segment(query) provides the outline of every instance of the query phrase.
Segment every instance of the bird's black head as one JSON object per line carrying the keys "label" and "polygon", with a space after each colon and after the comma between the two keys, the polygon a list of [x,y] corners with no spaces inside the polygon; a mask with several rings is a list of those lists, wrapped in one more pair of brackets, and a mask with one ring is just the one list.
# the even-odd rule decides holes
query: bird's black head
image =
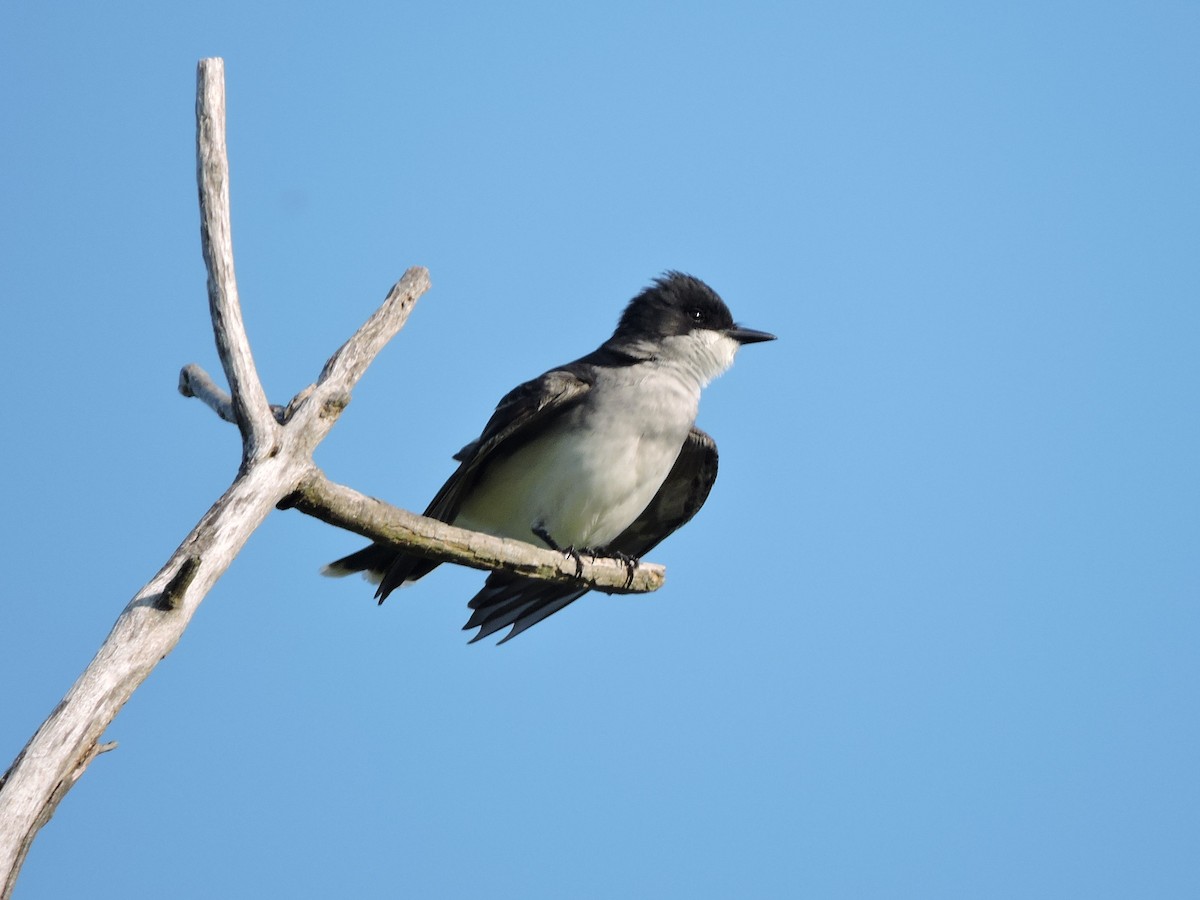
{"label": "bird's black head", "polygon": [[622,315],[614,336],[619,338],[651,340],[684,335],[699,329],[707,329],[725,331],[734,327],[733,318],[727,306],[715,291],[701,280],[679,272],[671,271],[654,280],[652,284],[631,300]]}
{"label": "bird's black head", "polygon": [[632,299],[622,314],[616,330],[603,348],[639,361],[653,361],[695,384],[697,390],[729,368],[739,347],[744,344],[773,340],[775,335],[736,326],[728,308],[715,291],[699,279],[671,270],[655,281],[649,287]]}
{"label": "bird's black head", "polygon": [[656,341],[704,330],[722,333],[739,344],[744,344],[775,339],[771,334],[736,326],[729,309],[717,293],[703,281],[678,271],[668,271],[630,301],[623,313],[613,337],[619,341]]}

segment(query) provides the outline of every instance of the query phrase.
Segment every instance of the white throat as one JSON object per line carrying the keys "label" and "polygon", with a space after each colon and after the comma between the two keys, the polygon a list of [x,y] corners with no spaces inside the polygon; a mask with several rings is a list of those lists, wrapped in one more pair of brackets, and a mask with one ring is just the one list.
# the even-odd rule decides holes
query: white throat
{"label": "white throat", "polygon": [[658,347],[657,360],[675,369],[684,377],[694,381],[698,388],[702,388],[731,366],[739,346],[738,342],[722,332],[705,329],[663,339]]}

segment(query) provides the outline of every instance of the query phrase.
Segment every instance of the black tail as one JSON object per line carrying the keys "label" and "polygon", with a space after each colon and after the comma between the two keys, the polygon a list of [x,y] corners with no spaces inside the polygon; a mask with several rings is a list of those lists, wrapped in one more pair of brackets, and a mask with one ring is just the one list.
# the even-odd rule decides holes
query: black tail
{"label": "black tail", "polygon": [[471,639],[472,643],[511,625],[511,631],[498,643],[503,643],[566,606],[586,593],[588,588],[536,579],[530,579],[504,572],[492,572],[484,586],[467,604],[473,611],[463,630],[479,627],[479,632]]}
{"label": "black tail", "polygon": [[419,579],[434,569],[439,563],[399,552],[384,545],[373,544],[327,565],[320,571],[327,576],[339,577],[363,571],[370,580],[379,585],[375,595],[381,604],[391,592],[405,583]]}

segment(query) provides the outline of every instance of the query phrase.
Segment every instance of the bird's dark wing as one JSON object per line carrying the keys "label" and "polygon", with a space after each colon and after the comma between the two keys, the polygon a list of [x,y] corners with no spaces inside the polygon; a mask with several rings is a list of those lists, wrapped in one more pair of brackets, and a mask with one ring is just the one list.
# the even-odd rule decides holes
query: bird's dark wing
{"label": "bird's dark wing", "polygon": [[590,366],[574,363],[546,373],[538,378],[520,385],[502,398],[479,438],[462,448],[454,457],[460,464],[428,506],[424,515],[448,522],[452,521],[461,506],[465,490],[472,486],[488,464],[513,453],[542,430],[543,426],[582,400],[593,383],[592,370]]}
{"label": "bird's dark wing", "polygon": [[714,440],[703,431],[693,426],[670,473],[651,502],[633,523],[606,548],[613,553],[622,553],[639,559],[693,517],[706,501],[717,476],[718,456]]}
{"label": "bird's dark wing", "polygon": [[[629,527],[610,543],[606,550],[639,558],[692,518],[705,502],[717,475],[718,457],[715,441],[704,432],[693,427],[670,473],[649,505]],[[511,630],[499,643],[506,641],[581,597],[589,589],[518,576],[505,572],[494,572],[488,578],[483,588],[468,604],[473,611],[464,629],[480,628],[472,643],[511,625]]]}
{"label": "bird's dark wing", "polygon": [[[427,507],[424,515],[451,523],[461,506],[465,494],[481,475],[488,464],[513,452],[538,433],[544,425],[580,401],[591,387],[593,368],[581,360],[544,374],[519,386],[502,398],[479,438],[466,446],[454,457],[461,463]],[[378,581],[377,597],[381,603],[389,593],[406,582],[420,578],[435,568],[437,563],[421,557],[400,552],[384,545],[373,544],[324,567],[324,573],[337,576],[363,571]]]}

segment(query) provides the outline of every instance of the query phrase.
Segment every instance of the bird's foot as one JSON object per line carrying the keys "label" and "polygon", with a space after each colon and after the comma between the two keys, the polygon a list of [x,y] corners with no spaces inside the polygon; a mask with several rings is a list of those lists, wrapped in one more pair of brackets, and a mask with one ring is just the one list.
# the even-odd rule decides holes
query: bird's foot
{"label": "bird's foot", "polygon": [[632,556],[621,551],[617,550],[607,554],[612,558],[622,562],[626,568],[627,575],[624,587],[628,588],[632,586],[636,570],[640,562],[640,558]]}
{"label": "bird's foot", "polygon": [[566,557],[574,560],[576,567],[575,577],[579,580],[582,576],[583,567],[581,554],[585,553],[594,556],[589,550],[577,550],[574,546],[562,547],[556,542],[543,525],[537,524],[532,527],[532,533],[546,544],[550,549],[561,553]]}
{"label": "bird's foot", "polygon": [[612,551],[602,548],[577,548],[572,545],[564,548],[556,542],[543,525],[537,524],[531,529],[533,534],[542,541],[551,549],[561,553],[566,557],[574,559],[576,566],[575,578],[581,578],[583,570],[582,555],[586,555],[594,559],[601,558],[614,559],[624,564],[626,568],[627,575],[624,587],[628,588],[632,586],[636,570],[640,562],[640,558],[628,554],[620,550]]}

